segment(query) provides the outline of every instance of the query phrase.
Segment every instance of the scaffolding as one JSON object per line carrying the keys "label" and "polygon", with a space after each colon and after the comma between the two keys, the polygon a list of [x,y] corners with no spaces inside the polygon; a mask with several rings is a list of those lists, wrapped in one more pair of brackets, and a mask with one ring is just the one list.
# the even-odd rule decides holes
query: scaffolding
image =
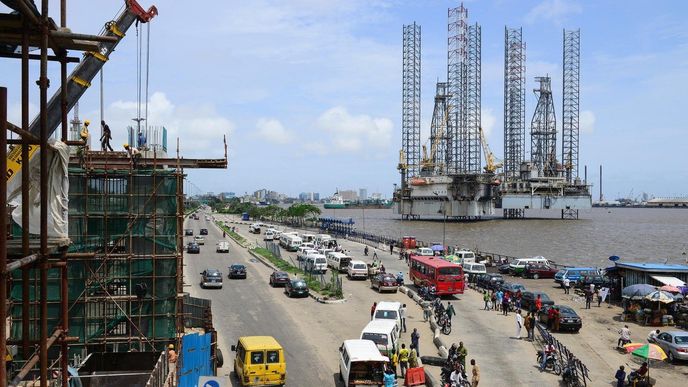
{"label": "scaffolding", "polygon": [[576,30],[563,30],[563,90],[562,127],[563,132],[562,151],[562,162],[564,167],[566,182],[573,183],[579,176],[578,166],[579,162],[579,130],[580,58],[580,29]]}
{"label": "scaffolding", "polygon": [[448,107],[447,83],[443,82],[437,82],[433,113],[430,131],[430,150],[429,161],[431,165],[426,165],[428,166],[421,171],[428,175],[446,175],[448,166],[451,162],[450,158],[451,154],[448,150],[450,146],[450,140],[448,128],[448,122],[450,113]]}
{"label": "scaffolding", "polygon": [[468,28],[467,24],[468,12],[463,3],[458,7],[448,9],[448,56],[447,79],[447,94],[449,94],[449,112],[448,129],[451,145],[449,150],[451,163],[448,167],[448,174],[457,174],[465,172],[465,156],[464,152],[466,121],[467,58],[468,44]]}
{"label": "scaffolding", "polygon": [[481,125],[481,29],[480,24],[476,23],[468,27],[467,73],[466,90],[466,124],[464,137],[464,164],[466,172],[473,174],[481,173],[481,141],[480,137]]}
{"label": "scaffolding", "polygon": [[415,23],[403,26],[403,60],[402,77],[403,81],[402,88],[402,148],[406,161],[407,168],[404,183],[406,184],[410,178],[417,176],[420,171],[420,149],[421,135],[420,131],[421,87],[421,27]]}
{"label": "scaffolding", "polygon": [[551,86],[551,80],[549,76],[535,78],[536,82],[539,82],[539,88],[533,90],[538,97],[538,102],[531,123],[531,146],[532,160],[539,173],[539,177],[554,177],[558,176],[558,169],[556,157],[556,121]]}
{"label": "scaffolding", "polygon": [[525,45],[522,40],[522,28],[517,29],[505,27],[504,86],[504,160],[503,169],[506,183],[515,181],[520,177],[519,172],[521,164],[525,159],[526,144],[525,115]]}

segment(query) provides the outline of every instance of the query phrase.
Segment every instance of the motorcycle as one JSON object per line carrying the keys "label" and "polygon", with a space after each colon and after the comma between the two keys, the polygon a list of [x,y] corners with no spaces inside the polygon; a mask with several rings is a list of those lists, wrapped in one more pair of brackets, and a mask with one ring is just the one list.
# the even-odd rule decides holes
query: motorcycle
{"label": "motorcycle", "polygon": [[434,301],[433,308],[434,306],[434,311],[435,319],[439,321],[441,317],[445,314],[445,309],[438,297]]}
{"label": "motorcycle", "polygon": [[[549,355],[545,364],[545,370],[549,370],[553,371],[557,375],[561,375],[562,371],[561,365],[559,363],[554,354]],[[537,363],[542,364],[543,351],[537,351]]]}
{"label": "motorcycle", "polygon": [[448,336],[451,332],[451,321],[448,315],[446,313],[440,317],[438,321],[438,324],[442,333]]}
{"label": "motorcycle", "polygon": [[575,369],[575,365],[571,359],[569,361],[562,371],[562,378],[566,386],[577,387],[581,385]]}

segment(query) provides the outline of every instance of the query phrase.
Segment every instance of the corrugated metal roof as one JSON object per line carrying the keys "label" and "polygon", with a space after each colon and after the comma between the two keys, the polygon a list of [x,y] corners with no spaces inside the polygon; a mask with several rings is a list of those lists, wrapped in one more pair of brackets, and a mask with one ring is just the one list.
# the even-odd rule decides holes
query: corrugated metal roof
{"label": "corrugated metal roof", "polygon": [[616,262],[616,266],[620,268],[634,269],[635,270],[653,272],[688,272],[688,265],[670,264],[644,263],[626,263]]}

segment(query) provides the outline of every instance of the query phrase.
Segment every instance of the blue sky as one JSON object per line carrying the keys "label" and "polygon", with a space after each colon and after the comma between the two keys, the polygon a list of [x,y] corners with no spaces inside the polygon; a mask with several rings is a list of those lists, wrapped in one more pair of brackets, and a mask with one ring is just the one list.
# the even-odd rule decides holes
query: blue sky
{"label": "blue sky", "polygon": [[[180,1],[140,0],[145,7],[155,3],[160,13],[151,25],[150,124],[166,125],[172,138],[180,136],[182,154],[188,157],[221,157],[223,133],[228,135],[230,157],[228,170],[189,171],[189,179],[203,191],[248,193],[263,187],[293,195],[306,190],[330,195],[336,189],[368,187],[368,191],[389,194],[399,178],[396,168],[401,139],[401,25],[415,21],[422,26],[422,116],[424,136],[428,134],[435,80],[446,78],[447,8],[459,5],[457,1],[366,0],[206,1],[180,7]],[[659,196],[688,195],[688,165],[685,111],[688,82],[688,30],[685,26],[688,4],[683,1],[638,2],[535,0],[464,1],[471,21],[482,25],[482,119],[491,149],[502,157],[503,45],[504,26],[522,27],[527,49],[527,97],[526,116],[529,123],[535,106],[534,76],[549,74],[552,78],[558,119],[561,113],[561,84],[562,28],[581,28],[581,165],[588,165],[588,177],[597,198],[598,165],[604,164],[606,198],[646,192]],[[115,146],[126,141],[124,130],[136,108],[136,39],[133,27],[105,67],[105,116],[113,130]],[[106,21],[113,19],[123,2],[70,0],[69,25],[76,32],[97,33]],[[0,60],[1,83],[9,87],[11,120],[19,122],[19,61]],[[98,88],[92,87],[81,101],[81,117],[98,120]],[[55,80],[59,66],[51,67],[51,75]],[[38,94],[34,88],[31,98],[35,107]],[[32,65],[34,79],[39,69]]]}

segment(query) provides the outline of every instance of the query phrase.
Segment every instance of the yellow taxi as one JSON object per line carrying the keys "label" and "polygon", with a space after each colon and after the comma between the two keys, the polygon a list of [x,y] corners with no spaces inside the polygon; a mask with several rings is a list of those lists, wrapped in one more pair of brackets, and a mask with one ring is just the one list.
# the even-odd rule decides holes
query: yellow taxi
{"label": "yellow taxi", "polygon": [[286,362],[283,347],[278,343],[276,339],[270,336],[247,336],[239,338],[237,345],[231,345],[231,350],[237,353],[234,362],[234,369],[236,377],[240,380],[242,386],[271,386],[275,385],[280,386],[284,385],[286,381]]}

